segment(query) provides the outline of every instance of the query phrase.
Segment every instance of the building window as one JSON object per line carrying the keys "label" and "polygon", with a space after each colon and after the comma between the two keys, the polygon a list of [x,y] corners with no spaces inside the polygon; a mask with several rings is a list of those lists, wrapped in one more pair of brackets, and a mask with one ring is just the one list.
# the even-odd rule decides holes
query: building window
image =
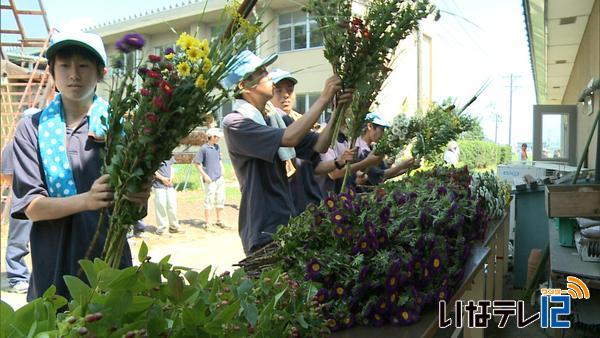
{"label": "building window", "polygon": [[323,46],[323,38],[316,21],[310,17],[308,13],[297,11],[299,12],[287,13],[279,15],[278,31],[279,35],[279,52],[290,51]]}
{"label": "building window", "polygon": [[[315,102],[316,102],[320,95],[320,93],[311,93],[297,94],[296,101],[296,111],[302,114],[306,113]],[[329,106],[321,115],[318,121],[321,125],[322,124],[326,123],[329,119],[331,115],[331,110]]]}

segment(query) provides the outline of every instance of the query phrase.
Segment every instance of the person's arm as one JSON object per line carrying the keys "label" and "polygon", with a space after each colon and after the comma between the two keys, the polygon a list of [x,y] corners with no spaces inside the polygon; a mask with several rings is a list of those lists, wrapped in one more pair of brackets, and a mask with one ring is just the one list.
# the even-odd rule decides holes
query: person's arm
{"label": "person's arm", "polygon": [[415,164],[415,160],[414,159],[411,159],[403,161],[401,163],[395,166],[393,166],[385,170],[383,176],[383,181],[400,175],[404,173],[404,172]]}
{"label": "person's arm", "polygon": [[[364,171],[366,168],[377,165],[382,160],[382,156],[376,156],[372,151],[366,158],[356,163],[351,164],[350,169],[350,173],[355,173],[358,171]],[[345,174],[345,168],[333,171],[328,174],[331,179],[334,180],[343,178]]]}
{"label": "person's arm", "polygon": [[[312,105],[308,112],[303,115],[303,118],[296,121],[286,128],[279,146],[288,147],[296,147],[311,129],[321,114],[332,100],[335,94],[340,91],[342,83],[340,77],[335,75],[327,79],[324,89],[317,101]],[[332,132],[324,130],[317,141],[313,148],[316,151],[321,153],[325,151],[331,138]],[[349,102],[352,98],[352,91],[348,90],[339,96],[338,105]],[[330,139],[326,141],[324,138]],[[320,137],[323,136],[323,140]]]}
{"label": "person's arm", "polygon": [[329,173],[337,169],[343,171],[343,167],[345,166],[348,161],[352,161],[354,159],[356,152],[356,148],[352,149],[346,149],[342,154],[341,158],[328,161],[323,161],[318,164],[314,169],[314,173],[318,175],[324,175]]}
{"label": "person's arm", "polygon": [[224,177],[225,173],[224,166],[222,160],[220,160],[219,163],[220,163],[221,171],[221,176]]}
{"label": "person's arm", "polygon": [[172,183],[170,178],[163,175],[158,172],[160,171],[156,171],[154,175],[155,178],[161,181],[164,185],[168,187],[172,186]]}
{"label": "person's arm", "polygon": [[111,205],[114,197],[114,193],[109,185],[109,175],[106,174],[98,178],[93,184],[90,191],[78,194],[73,196],[61,198],[49,197],[40,195],[31,201],[25,210],[25,214],[30,221],[37,221],[50,220],[63,218],[80,212],[92,210],[97,210]]}
{"label": "person's arm", "polygon": [[205,183],[211,183],[212,181],[212,180],[204,170],[202,165],[198,163],[194,163],[199,172],[203,179]]}

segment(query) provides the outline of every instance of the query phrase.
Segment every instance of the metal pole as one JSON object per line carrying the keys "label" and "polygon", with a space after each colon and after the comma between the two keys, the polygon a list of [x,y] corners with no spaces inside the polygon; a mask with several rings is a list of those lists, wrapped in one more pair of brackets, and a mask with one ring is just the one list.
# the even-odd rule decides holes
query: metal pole
{"label": "metal pole", "polygon": [[512,105],[513,85],[513,75],[511,72],[510,77],[510,90],[509,109],[509,130],[508,143],[512,148]]}
{"label": "metal pole", "polygon": [[[600,184],[600,118],[597,118],[598,120],[597,136],[596,153],[596,157],[595,176],[595,182],[596,184]],[[597,113],[599,117],[600,115],[600,108]]]}

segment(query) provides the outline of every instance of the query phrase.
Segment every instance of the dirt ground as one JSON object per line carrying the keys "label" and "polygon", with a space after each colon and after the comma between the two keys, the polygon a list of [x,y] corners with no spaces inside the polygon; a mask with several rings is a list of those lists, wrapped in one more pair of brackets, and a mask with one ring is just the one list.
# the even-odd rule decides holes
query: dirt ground
{"label": "dirt ground", "polygon": [[[237,227],[239,200],[239,194],[232,196],[226,196],[226,205],[224,211],[224,223],[227,228],[223,229],[210,224],[206,228],[201,222],[204,218],[204,209],[203,205],[204,193],[201,189],[195,191],[177,192],[178,209],[177,214],[181,226],[185,233],[170,234],[166,233],[161,236],[155,234],[156,226],[154,211],[154,196],[150,196],[148,216],[144,220],[147,226],[143,238],[131,238],[129,242],[134,258],[134,264],[137,264],[137,255],[141,242],[145,241],[149,248],[149,253],[153,261],[157,261],[167,255],[171,255],[170,263],[201,270],[210,265],[219,272],[235,269],[231,266],[241,260],[244,255]],[[0,298],[15,308],[25,305],[25,295],[6,292],[7,282],[5,268],[5,255],[8,226],[3,224],[0,230],[0,250],[1,254],[0,265],[0,279],[1,285]],[[237,182],[229,181],[227,185],[229,191],[237,187]],[[215,216],[213,211],[211,222],[215,222]],[[30,267],[30,257],[27,255],[27,262]]]}

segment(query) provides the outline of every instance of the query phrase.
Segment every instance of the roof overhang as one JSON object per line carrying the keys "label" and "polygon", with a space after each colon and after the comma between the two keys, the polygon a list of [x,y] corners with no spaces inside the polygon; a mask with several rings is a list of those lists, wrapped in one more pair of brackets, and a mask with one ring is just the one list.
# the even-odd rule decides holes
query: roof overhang
{"label": "roof overhang", "polygon": [[594,0],[579,0],[575,1],[553,0],[523,0],[528,39],[537,100],[537,104],[561,104],[568,83],[581,41],[587,25],[588,19],[594,5]]}

